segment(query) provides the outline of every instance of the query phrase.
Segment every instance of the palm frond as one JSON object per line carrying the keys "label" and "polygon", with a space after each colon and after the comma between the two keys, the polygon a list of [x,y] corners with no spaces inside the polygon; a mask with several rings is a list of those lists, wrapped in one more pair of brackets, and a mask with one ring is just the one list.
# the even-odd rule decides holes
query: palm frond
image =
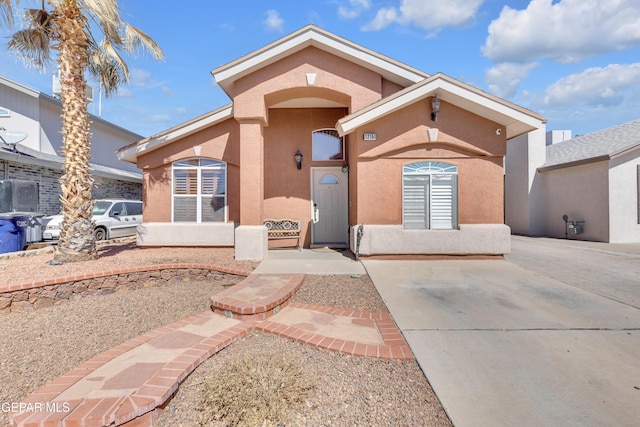
{"label": "palm frond", "polygon": [[131,52],[136,52],[142,48],[150,52],[154,58],[159,60],[164,58],[164,54],[161,48],[154,40],[141,30],[131,25],[125,23],[125,49]]}
{"label": "palm frond", "polygon": [[110,42],[105,41],[98,45],[92,45],[89,55],[89,61],[88,65],[89,71],[100,84],[106,96],[114,95],[121,83],[128,81],[129,75],[128,67],[124,61],[113,47]]}
{"label": "palm frond", "polygon": [[82,9],[88,11],[91,15],[95,17],[102,23],[106,23],[117,28],[121,22],[117,0],[81,0],[80,3]]}
{"label": "palm frond", "polygon": [[0,24],[2,21],[7,28],[12,28],[14,20],[13,13],[13,7],[12,0],[0,0]]}
{"label": "palm frond", "polygon": [[27,65],[40,69],[44,69],[51,61],[50,51],[51,41],[48,32],[40,28],[31,28],[18,31],[11,36],[7,45],[10,51],[13,51],[21,57]]}
{"label": "palm frond", "polygon": [[84,15],[89,15],[98,25],[104,34],[105,38],[113,43],[118,44],[122,43],[120,33],[120,29],[122,26],[122,22],[119,13],[119,9],[116,0],[81,0],[82,8],[89,13]]}
{"label": "palm frond", "polygon": [[42,9],[24,9],[22,12],[23,19],[26,23],[29,28],[44,28],[48,27],[51,23],[50,16],[46,10]]}

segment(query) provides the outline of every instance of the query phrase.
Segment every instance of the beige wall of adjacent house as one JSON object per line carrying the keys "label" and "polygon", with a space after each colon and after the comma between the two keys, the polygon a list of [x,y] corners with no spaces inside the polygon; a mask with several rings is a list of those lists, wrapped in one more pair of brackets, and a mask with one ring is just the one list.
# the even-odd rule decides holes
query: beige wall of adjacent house
{"label": "beige wall of adjacent house", "polygon": [[507,153],[505,157],[505,223],[510,226],[513,234],[539,236],[547,234],[545,223],[545,199],[542,179],[536,170],[546,162],[546,130],[544,126],[539,129],[517,137],[507,142]]}
{"label": "beige wall of adjacent house", "polygon": [[610,189],[609,197],[610,243],[617,243],[640,242],[640,204],[638,200],[640,193],[640,159],[638,149],[610,161],[609,177]]}
{"label": "beige wall of adjacent house", "polygon": [[600,241],[609,241],[609,173],[608,160],[543,172],[546,206],[545,219],[547,235],[551,237],[565,238],[565,223],[562,218],[566,213],[570,220],[576,220],[585,221],[583,234],[568,236],[573,239]]}

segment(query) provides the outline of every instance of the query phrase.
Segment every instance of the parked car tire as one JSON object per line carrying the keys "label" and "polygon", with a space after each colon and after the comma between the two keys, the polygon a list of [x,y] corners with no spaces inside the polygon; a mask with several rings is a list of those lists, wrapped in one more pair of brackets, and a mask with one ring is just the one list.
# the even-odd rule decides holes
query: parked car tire
{"label": "parked car tire", "polygon": [[94,236],[96,241],[102,241],[107,239],[107,230],[101,227],[97,227],[94,232]]}

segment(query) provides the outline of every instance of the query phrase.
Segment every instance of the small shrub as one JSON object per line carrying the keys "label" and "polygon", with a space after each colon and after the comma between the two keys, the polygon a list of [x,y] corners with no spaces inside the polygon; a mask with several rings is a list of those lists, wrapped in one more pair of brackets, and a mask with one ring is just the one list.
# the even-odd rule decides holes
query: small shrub
{"label": "small shrub", "polygon": [[198,417],[199,424],[205,426],[220,423],[226,426],[276,426],[283,423],[292,407],[303,403],[315,386],[315,381],[303,370],[303,362],[287,356],[279,355],[275,353],[259,354],[233,361],[226,365],[217,376],[205,382]]}

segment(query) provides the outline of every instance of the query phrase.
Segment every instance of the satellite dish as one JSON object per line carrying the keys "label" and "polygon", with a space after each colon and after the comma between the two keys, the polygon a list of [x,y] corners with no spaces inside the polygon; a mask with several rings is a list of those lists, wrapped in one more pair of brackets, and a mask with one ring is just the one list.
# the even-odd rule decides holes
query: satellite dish
{"label": "satellite dish", "polygon": [[14,145],[22,141],[27,138],[28,134],[25,132],[18,132],[12,131],[0,130],[0,140],[8,145]]}

